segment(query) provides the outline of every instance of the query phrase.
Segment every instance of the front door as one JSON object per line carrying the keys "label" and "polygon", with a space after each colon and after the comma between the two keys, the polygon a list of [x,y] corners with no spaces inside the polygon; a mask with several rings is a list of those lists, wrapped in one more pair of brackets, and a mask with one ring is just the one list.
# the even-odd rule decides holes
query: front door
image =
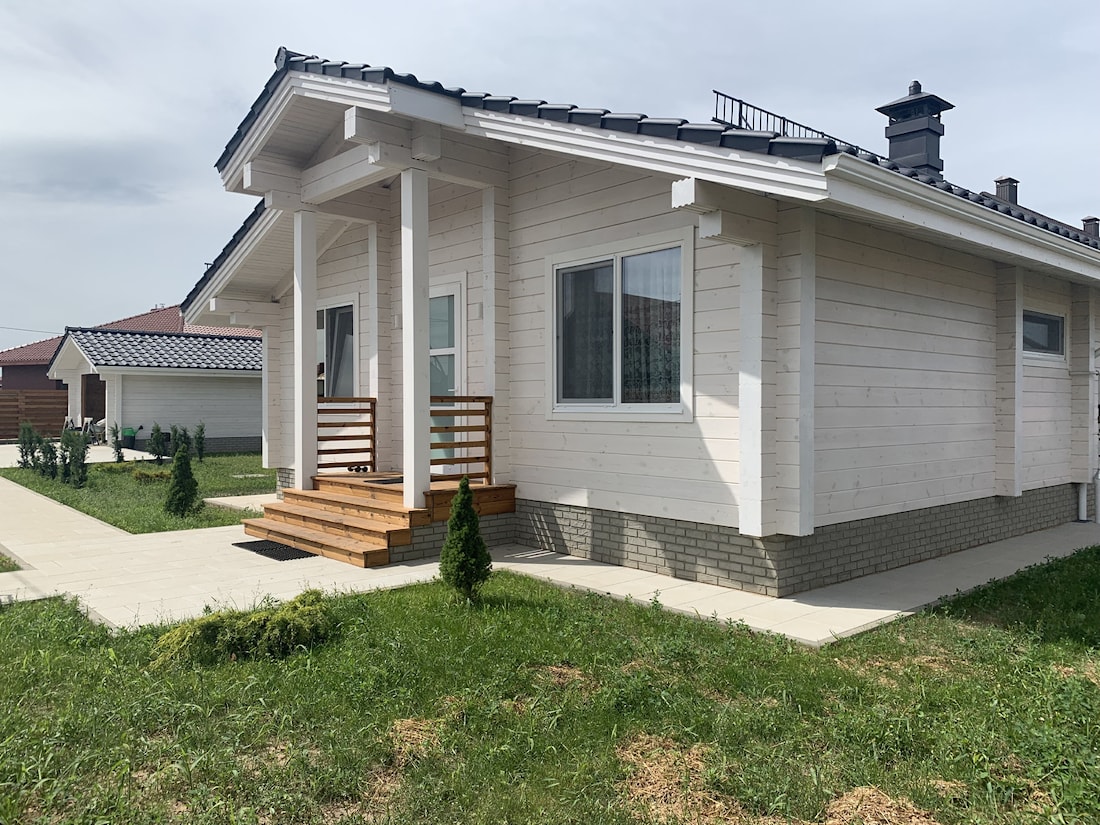
{"label": "front door", "polygon": [[[431,289],[429,310],[430,322],[430,395],[435,396],[454,396],[462,393],[462,357],[461,290],[457,283],[436,286]],[[455,447],[437,447],[432,446],[432,459],[455,458]],[[452,432],[432,433],[432,445],[454,442],[456,435]],[[457,423],[453,417],[432,417],[431,427],[451,426]],[[453,468],[443,464],[433,464],[432,472],[443,473],[452,472]]]}

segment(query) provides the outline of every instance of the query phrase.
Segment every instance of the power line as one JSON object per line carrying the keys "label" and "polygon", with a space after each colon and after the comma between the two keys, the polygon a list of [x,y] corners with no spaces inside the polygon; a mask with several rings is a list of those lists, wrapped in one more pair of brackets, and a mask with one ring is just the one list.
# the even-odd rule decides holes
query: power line
{"label": "power line", "polygon": [[51,331],[23,328],[13,327],[0,325],[0,330],[17,331],[37,333],[51,335],[60,335],[61,333],[55,331]]}

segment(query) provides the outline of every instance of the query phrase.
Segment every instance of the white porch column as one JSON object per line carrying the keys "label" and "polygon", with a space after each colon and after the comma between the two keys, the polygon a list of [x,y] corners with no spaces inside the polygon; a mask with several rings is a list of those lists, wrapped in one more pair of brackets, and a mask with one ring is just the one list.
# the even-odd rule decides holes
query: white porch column
{"label": "white porch column", "polygon": [[510,203],[508,193],[499,187],[487,187],[482,193],[482,262],[483,270],[482,293],[482,330],[485,394],[493,397],[491,446],[492,454],[492,478],[487,480],[491,483],[507,483],[510,479],[510,378],[509,327],[509,243],[508,232]]}
{"label": "white porch column", "polygon": [[[82,407],[82,374],[76,371],[72,371],[58,376],[66,384],[67,394],[67,404],[68,408],[67,417],[78,426],[82,423],[81,419]],[[107,422],[109,427],[111,422]]]}
{"label": "white porch column", "polygon": [[740,249],[741,341],[741,363],[739,377],[740,460],[739,532],[747,536],[764,537],[776,533],[776,313],[777,305],[775,247],[758,243]]}
{"label": "white porch column", "polygon": [[425,503],[425,492],[430,484],[430,400],[428,230],[428,180],[425,172],[418,169],[407,169],[401,172],[401,242],[403,417],[403,476],[404,506],[411,508],[423,508]]}
{"label": "white porch column", "polygon": [[296,473],[296,485],[300,490],[312,489],[312,477],[317,473],[317,374],[316,285],[317,254],[316,217],[314,212],[301,210],[294,213],[294,270],[293,274],[294,368],[293,394],[294,414],[294,465]]}

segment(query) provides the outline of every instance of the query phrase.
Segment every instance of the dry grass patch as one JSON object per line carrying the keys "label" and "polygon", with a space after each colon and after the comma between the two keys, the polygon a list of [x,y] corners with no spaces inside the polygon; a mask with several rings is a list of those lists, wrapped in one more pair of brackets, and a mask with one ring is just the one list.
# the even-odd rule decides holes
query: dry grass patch
{"label": "dry grass patch", "polygon": [[827,808],[825,825],[942,825],[939,821],[904,798],[893,799],[875,787],[856,787],[832,802]]}
{"label": "dry grass patch", "polygon": [[390,731],[390,737],[393,747],[396,765],[400,768],[427,755],[439,747],[441,720],[417,718],[395,720]]}
{"label": "dry grass patch", "polygon": [[561,688],[568,687],[576,683],[588,683],[588,679],[582,670],[569,664],[547,665],[539,670],[540,675],[548,681],[555,687]]}
{"label": "dry grass patch", "polygon": [[963,782],[952,780],[937,779],[931,783],[933,788],[941,797],[951,800],[959,800],[964,798],[968,792],[968,786]]}
{"label": "dry grass patch", "polygon": [[693,822],[711,824],[745,822],[743,811],[736,800],[705,788],[706,748],[700,744],[685,748],[669,738],[642,734],[617,747],[617,756],[632,768],[623,790],[629,804],[647,818],[660,823]]}

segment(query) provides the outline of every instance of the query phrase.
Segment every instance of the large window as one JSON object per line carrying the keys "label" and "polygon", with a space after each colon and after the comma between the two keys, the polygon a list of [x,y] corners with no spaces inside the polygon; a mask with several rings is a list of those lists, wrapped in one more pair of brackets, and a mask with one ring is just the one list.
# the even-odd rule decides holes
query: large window
{"label": "large window", "polygon": [[1065,351],[1064,342],[1064,317],[1039,312],[1024,310],[1023,315],[1023,348],[1025,352],[1053,355],[1064,355]]}
{"label": "large window", "polygon": [[555,264],[553,270],[555,347],[555,409],[581,411],[600,408],[606,411],[681,412],[683,408],[684,347],[689,347],[690,301],[690,264],[689,245],[682,240],[595,256],[583,262]]}

